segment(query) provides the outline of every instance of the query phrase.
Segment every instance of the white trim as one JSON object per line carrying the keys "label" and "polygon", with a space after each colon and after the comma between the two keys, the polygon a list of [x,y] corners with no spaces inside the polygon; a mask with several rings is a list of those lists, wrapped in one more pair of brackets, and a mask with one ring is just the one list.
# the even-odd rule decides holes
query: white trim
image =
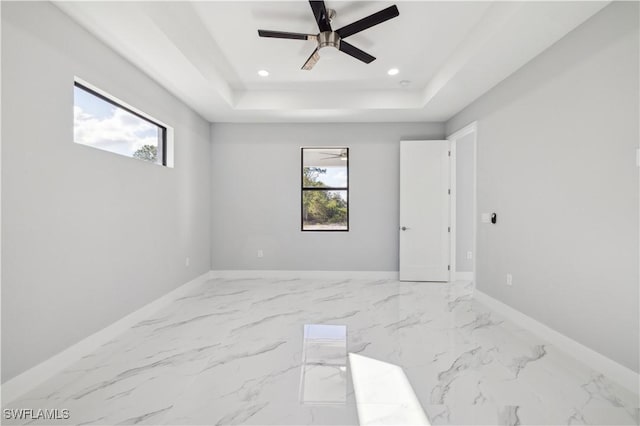
{"label": "white trim", "polygon": [[448,139],[450,144],[449,148],[450,150],[450,193],[449,202],[450,220],[449,218],[450,226],[450,280],[453,281],[457,280],[456,269],[457,256],[456,255],[457,229],[457,182],[456,178],[457,170],[457,141],[454,139]]}
{"label": "white trim", "polygon": [[313,271],[291,270],[216,270],[211,272],[213,278],[233,279],[242,278],[254,278],[293,279],[297,278],[306,279],[380,279],[398,280],[398,271]]}
{"label": "white trim", "polygon": [[448,136],[447,135],[447,139],[451,140],[452,139],[458,139],[464,136],[473,132],[477,132],[477,121],[474,121],[465,126],[464,127]]}
{"label": "white trim", "polygon": [[184,284],[97,332],[89,336],[59,353],[2,384],[2,404],[4,405],[18,398],[79,360],[84,356],[91,353],[104,344],[115,338],[139,322],[147,318],[154,313],[170,304],[176,299],[182,296],[211,278],[211,272],[207,272]]}
{"label": "white trim", "polygon": [[[0,226],[0,301],[2,300],[1,294],[2,284],[2,248],[3,243],[4,239],[2,235],[2,226]],[[1,171],[2,167],[2,145],[0,142],[0,188],[2,188],[2,175]],[[0,191],[0,224],[3,223],[1,219],[2,205],[2,191]],[[0,114],[0,130],[2,127],[2,114]],[[1,95],[2,93],[2,85],[0,82],[0,99],[2,99]],[[0,6],[0,22],[4,22],[1,19],[2,11]],[[0,404],[2,401],[2,393],[0,388]],[[0,54],[0,69],[2,69],[1,64],[2,60]],[[2,365],[2,357],[0,354],[0,365]],[[0,318],[2,318],[1,311],[1,307],[0,310]],[[0,41],[1,39],[1,30],[0,32]],[[0,323],[0,325],[0,331],[2,328]],[[3,304],[0,302],[0,306]],[[0,43],[1,46],[1,40]]]}
{"label": "white trim", "polygon": [[476,289],[473,298],[522,327],[544,339],[562,351],[593,369],[603,374],[607,377],[637,395],[640,382],[640,375],[632,370],[591,349],[576,341],[556,331],[536,320]]}
{"label": "white trim", "polygon": [[455,271],[453,275],[454,275],[454,280],[457,281],[473,281],[474,277],[474,273],[472,272],[459,272]]}

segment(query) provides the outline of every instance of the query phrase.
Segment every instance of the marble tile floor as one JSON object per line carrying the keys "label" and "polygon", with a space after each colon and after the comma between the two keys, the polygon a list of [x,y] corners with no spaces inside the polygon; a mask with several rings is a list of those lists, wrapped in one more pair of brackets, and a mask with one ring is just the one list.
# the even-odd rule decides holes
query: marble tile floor
{"label": "marble tile floor", "polygon": [[[402,408],[386,406],[380,394],[414,394],[430,424],[516,425],[639,424],[638,397],[472,299],[472,283],[412,283],[389,280],[335,280],[213,279],[173,303],[4,408],[69,409],[69,419],[24,421],[3,420],[3,424],[66,424],[89,425],[148,424],[354,425],[358,424],[358,409],[366,411],[367,424],[402,424]],[[364,389],[371,401],[356,401],[349,363],[344,361],[345,350],[349,355],[403,371],[412,389],[378,389],[369,378],[377,372],[372,369],[366,384],[356,383],[356,389]],[[327,347],[304,340],[306,324],[346,325],[345,342],[334,336]],[[303,355],[322,368],[325,359],[332,359],[333,369],[315,370],[303,360]]]}

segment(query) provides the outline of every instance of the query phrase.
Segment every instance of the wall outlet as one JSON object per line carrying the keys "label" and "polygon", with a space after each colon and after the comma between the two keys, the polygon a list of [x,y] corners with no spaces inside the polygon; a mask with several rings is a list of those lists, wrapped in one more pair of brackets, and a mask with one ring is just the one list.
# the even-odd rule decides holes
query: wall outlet
{"label": "wall outlet", "polygon": [[264,256],[263,250],[261,249],[260,248],[257,252],[257,257],[259,258],[263,258]]}
{"label": "wall outlet", "polygon": [[512,286],[513,282],[512,284],[512,274],[507,274],[506,277],[506,284],[510,286]]}
{"label": "wall outlet", "polygon": [[473,258],[473,253],[470,251],[468,251],[466,255],[466,257],[469,261],[470,260]]}
{"label": "wall outlet", "polygon": [[190,265],[190,259],[191,258],[187,257],[185,259],[185,267],[189,267]]}

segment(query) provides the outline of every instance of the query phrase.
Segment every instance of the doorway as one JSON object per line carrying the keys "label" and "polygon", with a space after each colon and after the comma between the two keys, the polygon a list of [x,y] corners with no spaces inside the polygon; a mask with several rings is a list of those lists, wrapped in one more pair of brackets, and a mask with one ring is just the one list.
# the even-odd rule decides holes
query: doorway
{"label": "doorway", "polygon": [[448,137],[451,144],[451,225],[452,230],[451,241],[451,280],[475,280],[477,251],[476,237],[477,229],[476,172],[477,174],[477,123],[473,122]]}

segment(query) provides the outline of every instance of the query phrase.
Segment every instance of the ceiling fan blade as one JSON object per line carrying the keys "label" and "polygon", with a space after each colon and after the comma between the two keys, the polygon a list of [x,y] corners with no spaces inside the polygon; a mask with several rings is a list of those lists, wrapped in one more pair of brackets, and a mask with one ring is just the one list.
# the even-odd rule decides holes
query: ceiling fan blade
{"label": "ceiling fan blade", "polygon": [[342,152],[338,154],[337,153],[327,152],[319,152],[322,154],[329,156],[335,157],[339,157],[346,156],[346,152]]}
{"label": "ceiling fan blade", "polygon": [[258,33],[260,37],[277,38],[288,39],[311,40],[317,40],[317,35],[306,34],[300,33],[287,32],[266,30],[259,29]]}
{"label": "ceiling fan blade", "polygon": [[340,43],[339,50],[359,60],[368,64],[376,59],[376,58],[363,51],[348,43],[341,39]]}
{"label": "ceiling fan blade", "polygon": [[301,69],[306,70],[310,70],[313,68],[320,58],[319,52],[317,48],[314,51],[304,64]]}
{"label": "ceiling fan blade", "polygon": [[399,12],[397,6],[394,5],[368,16],[336,30],[336,33],[343,39],[357,33],[393,18],[399,16]]}
{"label": "ceiling fan blade", "polygon": [[321,1],[313,0],[309,0],[310,5],[311,7],[320,32],[332,31],[329,18],[324,1],[320,0]]}

